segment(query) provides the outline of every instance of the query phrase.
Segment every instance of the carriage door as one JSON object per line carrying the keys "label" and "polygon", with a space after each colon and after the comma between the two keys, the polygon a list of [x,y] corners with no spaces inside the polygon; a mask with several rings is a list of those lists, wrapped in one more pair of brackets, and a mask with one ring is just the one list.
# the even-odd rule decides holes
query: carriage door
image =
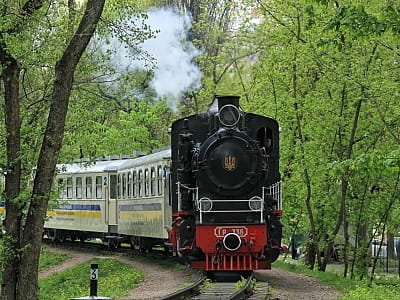
{"label": "carriage door", "polygon": [[116,231],[118,222],[117,223],[118,203],[117,205],[118,200],[117,200],[120,195],[120,188],[121,184],[120,180],[121,180],[116,173],[109,173],[108,196],[107,198],[106,196],[107,201],[106,206],[107,204],[107,218],[110,232]]}

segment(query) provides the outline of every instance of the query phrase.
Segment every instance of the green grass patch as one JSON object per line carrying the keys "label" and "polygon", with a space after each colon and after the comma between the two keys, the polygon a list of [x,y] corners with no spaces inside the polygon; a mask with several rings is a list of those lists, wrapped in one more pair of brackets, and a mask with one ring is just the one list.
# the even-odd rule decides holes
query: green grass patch
{"label": "green grass patch", "polygon": [[39,266],[39,272],[50,268],[54,266],[62,263],[71,257],[70,255],[49,250],[47,247],[43,247],[42,250],[40,257]]}
{"label": "green grass patch", "polygon": [[144,275],[140,271],[122,263],[115,259],[93,259],[93,260],[71,268],[61,273],[57,273],[49,277],[39,281],[40,295],[40,300],[69,300],[73,298],[88,296],[90,291],[90,264],[95,263],[99,265],[98,295],[106,297],[117,298],[124,296],[140,282],[144,279]]}
{"label": "green grass patch", "polygon": [[373,284],[370,284],[368,279],[364,280],[352,279],[348,277],[344,278],[342,273],[331,271],[322,272],[315,270],[311,270],[298,263],[286,263],[278,260],[272,266],[283,269],[288,271],[307,275],[312,277],[327,285],[332,286],[333,288],[341,293],[340,300],[368,300],[372,299],[377,300],[389,300],[398,299],[398,295],[400,295],[400,280],[396,277],[382,277],[374,280]]}

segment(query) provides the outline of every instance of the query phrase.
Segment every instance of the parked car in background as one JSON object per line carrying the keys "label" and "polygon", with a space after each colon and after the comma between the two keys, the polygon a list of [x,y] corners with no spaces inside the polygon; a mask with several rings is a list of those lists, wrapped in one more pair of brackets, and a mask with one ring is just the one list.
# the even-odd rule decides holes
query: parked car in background
{"label": "parked car in background", "polygon": [[[378,239],[373,239],[371,245],[371,255],[374,257],[387,257],[388,253],[387,250],[387,243]],[[394,244],[394,255],[395,257],[397,256],[396,241]]]}
{"label": "parked car in background", "polygon": [[[373,257],[387,257],[387,246],[386,242],[377,239],[373,239],[371,245],[371,253]],[[382,247],[381,245],[382,242]]]}

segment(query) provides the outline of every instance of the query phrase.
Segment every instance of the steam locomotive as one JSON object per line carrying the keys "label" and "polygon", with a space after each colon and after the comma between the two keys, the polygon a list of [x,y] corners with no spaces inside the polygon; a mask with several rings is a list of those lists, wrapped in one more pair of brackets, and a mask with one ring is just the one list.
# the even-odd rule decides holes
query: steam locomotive
{"label": "steam locomotive", "polygon": [[44,234],[53,241],[99,239],[111,247],[117,247],[122,243],[130,243],[132,247],[146,252],[157,246],[162,246],[195,268],[207,271],[246,271],[258,269],[269,269],[280,253],[282,232],[281,217],[281,195],[279,165],[279,127],[275,120],[262,116],[244,112],[239,105],[239,96],[217,96],[207,113],[193,115],[174,122],[171,129],[171,147],[148,155],[137,153],[136,157],[109,157],[90,162],[84,159],[71,163],[58,165],[59,172],[55,182],[59,197],[48,209],[44,230]]}
{"label": "steam locomotive", "polygon": [[264,269],[269,269],[280,253],[282,232],[281,217],[281,194],[279,164],[279,124],[273,119],[258,115],[244,112],[239,105],[239,96],[217,96],[207,113],[195,115],[173,122],[171,135],[172,173],[172,209],[173,225],[168,231],[174,254],[191,263],[191,267],[208,271],[230,271]]}

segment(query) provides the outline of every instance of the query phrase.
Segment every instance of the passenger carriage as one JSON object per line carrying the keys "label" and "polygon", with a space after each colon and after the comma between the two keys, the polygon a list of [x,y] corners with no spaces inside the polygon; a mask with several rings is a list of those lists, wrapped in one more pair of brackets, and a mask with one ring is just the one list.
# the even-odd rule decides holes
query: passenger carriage
{"label": "passenger carriage", "polygon": [[111,246],[116,246],[122,242],[128,242],[145,250],[169,237],[163,227],[170,224],[171,216],[171,207],[168,200],[168,178],[170,159],[170,150],[165,150],[149,155],[132,159],[113,159],[91,163],[85,162],[58,165],[59,173],[57,177],[57,183],[59,190],[59,200],[49,208],[44,233],[52,240],[63,241],[67,238],[85,240],[91,238],[100,238]]}

